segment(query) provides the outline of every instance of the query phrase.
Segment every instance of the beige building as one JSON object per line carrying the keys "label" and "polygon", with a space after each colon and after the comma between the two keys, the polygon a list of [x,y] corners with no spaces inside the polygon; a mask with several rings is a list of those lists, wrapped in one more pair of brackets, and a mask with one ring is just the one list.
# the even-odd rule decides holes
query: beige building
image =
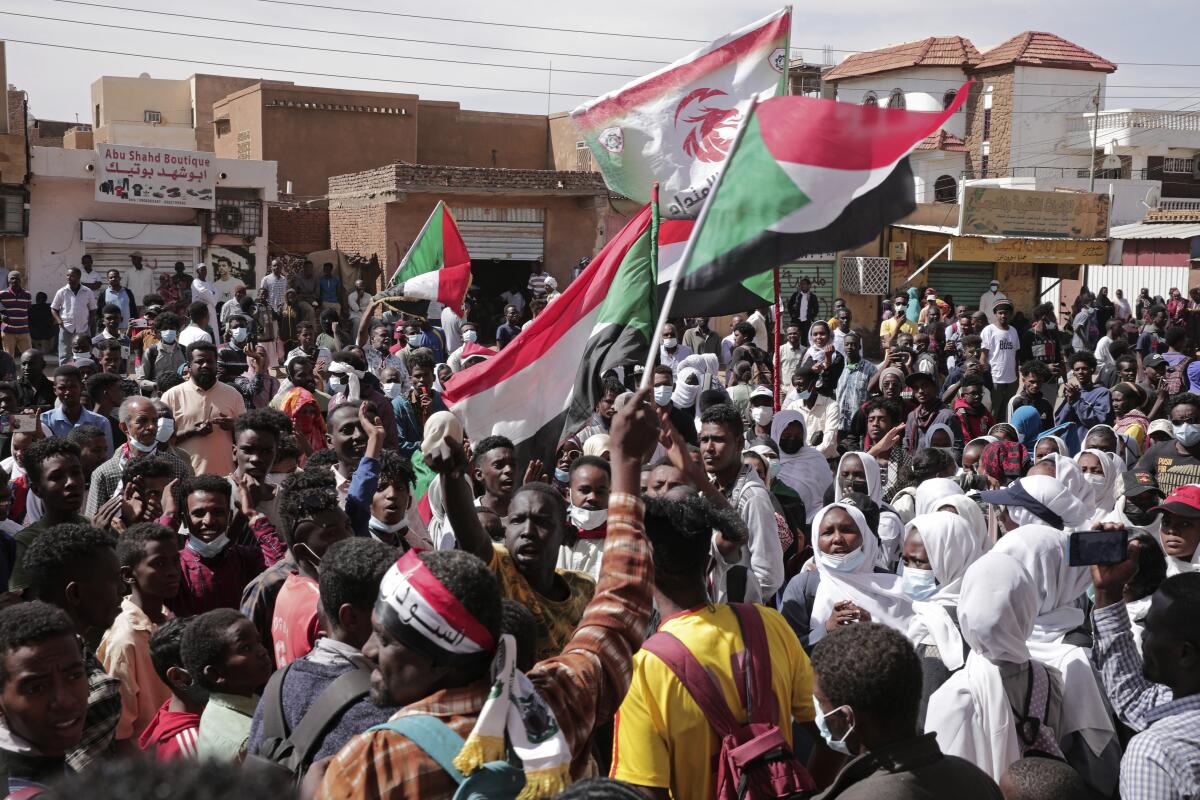
{"label": "beige building", "polygon": [[91,90],[94,142],[198,151],[213,152],[212,107],[216,101],[255,82],[246,78],[197,74],[181,80],[152,78],[148,73],[135,77],[104,76],[92,83]]}

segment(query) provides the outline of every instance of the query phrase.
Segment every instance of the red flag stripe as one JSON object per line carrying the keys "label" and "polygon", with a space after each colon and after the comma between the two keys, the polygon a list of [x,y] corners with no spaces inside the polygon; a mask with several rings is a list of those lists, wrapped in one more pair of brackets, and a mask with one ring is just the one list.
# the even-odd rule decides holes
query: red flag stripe
{"label": "red flag stripe", "polygon": [[[443,397],[447,405],[453,405],[483,392],[528,368],[552,349],[567,332],[598,308],[607,296],[616,273],[626,253],[648,228],[650,221],[650,208],[646,205],[597,255],[582,275],[571,283],[563,294],[534,319],[533,323],[491,359],[454,374],[446,384]],[[530,386],[530,391],[537,391],[537,387]]]}
{"label": "red flag stripe", "polygon": [[742,58],[748,53],[781,36],[786,36],[789,29],[789,14],[785,13],[778,18],[678,67],[654,74],[611,97],[603,99],[573,118],[579,129],[591,129],[627,112],[633,107],[643,105],[680,87],[691,85],[706,75]]}
{"label": "red flag stripe", "polygon": [[662,219],[659,228],[658,242],[660,246],[673,245],[686,242],[692,232],[695,222],[694,220]]}
{"label": "red flag stripe", "polygon": [[813,98],[789,96],[765,100],[756,107],[762,139],[770,153],[779,161],[841,170],[870,170],[892,166],[924,138],[942,127],[967,99],[970,82],[961,87],[952,105],[939,113],[905,111]]}
{"label": "red flag stripe", "polygon": [[443,267],[452,267],[466,264],[469,269],[470,259],[468,251],[448,206],[443,205],[442,216],[443,260]]}

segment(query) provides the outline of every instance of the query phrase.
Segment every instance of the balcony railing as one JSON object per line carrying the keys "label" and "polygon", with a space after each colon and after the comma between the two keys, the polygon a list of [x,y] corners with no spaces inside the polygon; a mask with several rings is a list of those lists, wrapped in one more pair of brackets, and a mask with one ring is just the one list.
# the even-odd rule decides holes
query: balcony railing
{"label": "balcony railing", "polygon": [[1179,210],[1200,211],[1200,200],[1172,199],[1161,199],[1158,205],[1158,210]]}
{"label": "balcony railing", "polygon": [[[1119,111],[1115,112],[1099,112],[1099,130],[1130,129],[1156,129],[1178,131],[1200,132],[1200,112],[1162,111]],[[1068,118],[1068,132],[1090,132],[1092,128],[1092,114]]]}
{"label": "balcony railing", "polygon": [[[1086,179],[1090,177],[1089,168],[1065,167],[1016,167],[1005,170],[987,170],[985,174],[969,170],[960,173],[962,177],[968,180],[1007,178],[1059,178]],[[1097,179],[1113,179],[1146,180],[1148,170],[1143,168],[1135,170],[1113,169],[1097,169],[1096,174]]]}

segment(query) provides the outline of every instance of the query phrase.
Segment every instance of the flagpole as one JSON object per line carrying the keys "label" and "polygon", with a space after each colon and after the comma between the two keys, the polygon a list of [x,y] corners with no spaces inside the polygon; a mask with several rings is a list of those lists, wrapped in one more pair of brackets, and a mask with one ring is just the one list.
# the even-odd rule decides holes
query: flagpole
{"label": "flagpole", "polygon": [[397,266],[387,284],[392,284],[399,273],[407,263],[412,251],[412,244],[422,239],[443,202],[439,200],[417,235],[412,241],[408,250]]}
{"label": "flagpole", "polygon": [[758,93],[751,95],[750,104],[744,117],[741,121],[729,149],[727,158],[716,178],[689,237],[665,298],[651,339],[640,388],[644,389],[651,384],[654,365],[658,351],[657,344],[670,313],[680,280],[689,263],[704,222],[721,185],[726,167],[734,155],[758,103]]}

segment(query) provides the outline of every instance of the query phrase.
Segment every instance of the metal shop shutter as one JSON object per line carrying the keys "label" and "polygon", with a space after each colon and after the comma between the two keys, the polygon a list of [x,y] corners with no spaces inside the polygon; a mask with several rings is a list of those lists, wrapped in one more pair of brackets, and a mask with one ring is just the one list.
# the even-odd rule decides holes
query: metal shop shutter
{"label": "metal shop shutter", "polygon": [[974,262],[940,262],[930,267],[928,285],[937,290],[939,297],[951,296],[956,304],[963,304],[972,309],[976,309],[981,295],[987,290],[994,275],[994,264]]}
{"label": "metal shop shutter", "polygon": [[[1151,296],[1161,296],[1167,299],[1170,288],[1178,288],[1185,296],[1188,292],[1189,266],[1179,266],[1093,265],[1088,267],[1087,286],[1093,293],[1098,292],[1101,287],[1108,287],[1110,300],[1115,298],[1115,289],[1122,289],[1124,295],[1133,307],[1142,288],[1148,288]],[[1062,298],[1069,306],[1074,303],[1076,296]]]}
{"label": "metal shop shutter", "polygon": [[541,261],[544,255],[545,211],[539,208],[451,208],[472,260]]}
{"label": "metal shop shutter", "polygon": [[831,260],[827,262],[807,261],[795,262],[779,267],[780,283],[780,305],[786,306],[787,301],[798,288],[800,279],[807,277],[811,282],[811,291],[819,298],[819,318],[828,320],[832,315],[832,304],[837,295],[837,277],[836,262]]}
{"label": "metal shop shutter", "polygon": [[193,269],[199,258],[198,248],[181,246],[129,245],[87,242],[85,252],[93,257],[93,268],[102,274],[114,268],[123,274],[132,268],[129,255],[134,252],[141,252],[144,266],[157,272],[172,272],[175,261],[181,261],[186,265],[188,273],[194,273]]}

